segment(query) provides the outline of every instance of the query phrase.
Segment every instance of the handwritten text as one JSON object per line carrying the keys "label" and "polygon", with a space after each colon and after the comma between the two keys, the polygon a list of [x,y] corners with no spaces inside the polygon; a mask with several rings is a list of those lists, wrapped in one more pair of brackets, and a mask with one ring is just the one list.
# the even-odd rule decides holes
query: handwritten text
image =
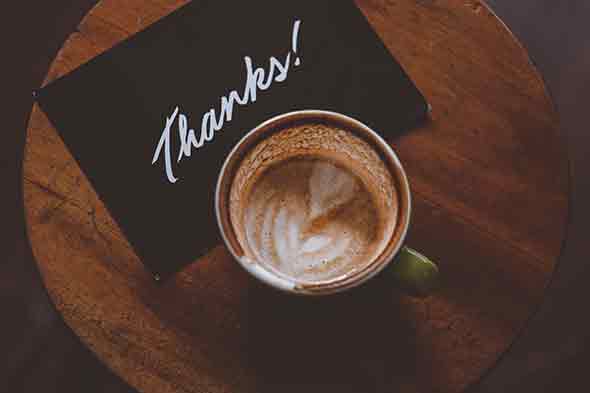
{"label": "handwritten text", "polygon": [[[274,82],[283,82],[287,79],[291,64],[292,56],[297,56],[298,42],[298,35],[301,21],[297,20],[294,24],[292,35],[292,45],[291,50],[282,61],[273,56],[269,60],[269,70],[254,66],[253,61],[248,55],[244,57],[246,73],[246,81],[242,95],[235,90],[230,91],[226,96],[222,96],[220,100],[220,107],[218,113],[213,107],[204,113],[201,119],[201,126],[199,132],[189,127],[189,120],[186,115],[181,112],[177,105],[172,114],[166,118],[165,125],[153,156],[152,166],[163,156],[166,175],[169,182],[174,183],[178,180],[173,171],[173,158],[171,150],[171,130],[176,122],[180,141],[180,148],[178,154],[175,158],[177,164],[185,157],[190,157],[193,149],[198,149],[214,139],[215,133],[221,131],[225,123],[232,120],[234,113],[234,107],[238,105],[243,106],[257,101],[258,93],[269,89]],[[301,62],[300,58],[296,57],[293,62],[293,66],[299,66]]]}

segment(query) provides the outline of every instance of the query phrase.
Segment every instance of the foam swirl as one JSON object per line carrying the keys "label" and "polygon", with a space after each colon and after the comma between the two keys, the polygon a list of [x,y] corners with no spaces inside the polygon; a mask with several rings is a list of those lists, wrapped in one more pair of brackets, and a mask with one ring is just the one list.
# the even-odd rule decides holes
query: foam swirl
{"label": "foam swirl", "polygon": [[246,239],[257,260],[269,264],[286,275],[303,280],[315,281],[332,277],[354,269],[354,265],[365,257],[375,239],[378,223],[370,195],[362,183],[354,174],[326,160],[305,158],[298,158],[269,169],[258,179],[251,192],[244,218]]}

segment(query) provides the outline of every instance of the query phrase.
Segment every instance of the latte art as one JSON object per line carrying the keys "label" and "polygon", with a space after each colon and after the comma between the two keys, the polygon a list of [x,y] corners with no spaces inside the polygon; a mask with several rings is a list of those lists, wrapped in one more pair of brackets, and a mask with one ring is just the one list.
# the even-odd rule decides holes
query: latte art
{"label": "latte art", "polygon": [[235,238],[236,253],[246,268],[266,277],[278,276],[290,284],[300,287],[330,285],[374,269],[383,261],[379,257],[386,250],[398,222],[398,198],[394,180],[388,167],[370,143],[346,127],[324,121],[292,122],[268,131],[269,135],[249,145],[245,153],[228,169],[233,175],[228,195],[229,217]]}
{"label": "latte art", "polygon": [[309,157],[299,157],[267,169],[253,186],[244,215],[245,233],[249,248],[259,262],[270,265],[282,273],[302,281],[314,281],[328,279],[351,271],[368,258],[377,237],[377,214],[369,193],[358,177],[349,171],[325,159]]}

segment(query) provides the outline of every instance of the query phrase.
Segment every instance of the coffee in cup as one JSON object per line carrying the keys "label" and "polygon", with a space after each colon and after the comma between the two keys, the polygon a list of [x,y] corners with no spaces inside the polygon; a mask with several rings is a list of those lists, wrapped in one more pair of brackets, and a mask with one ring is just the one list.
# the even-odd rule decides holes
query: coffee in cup
{"label": "coffee in cup", "polygon": [[231,252],[247,270],[263,281],[277,288],[296,293],[321,294],[337,292],[360,284],[384,268],[401,247],[409,224],[410,204],[409,184],[399,161],[389,146],[375,133],[363,124],[343,115],[321,111],[301,111],[279,116],[264,123],[244,137],[230,154],[222,170],[217,188],[216,209],[222,234]]}
{"label": "coffee in cup", "polygon": [[246,154],[235,175],[230,192],[230,210],[232,226],[246,258],[264,265],[269,270],[305,284],[318,284],[350,275],[365,268],[384,250],[397,222],[398,203],[394,180],[378,155],[367,142],[340,126],[311,119],[306,122],[288,125],[261,141]]}

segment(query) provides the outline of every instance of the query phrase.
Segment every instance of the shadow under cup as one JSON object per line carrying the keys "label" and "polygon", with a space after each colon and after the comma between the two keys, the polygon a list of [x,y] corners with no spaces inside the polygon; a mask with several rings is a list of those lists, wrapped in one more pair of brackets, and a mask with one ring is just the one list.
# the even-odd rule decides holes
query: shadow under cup
{"label": "shadow under cup", "polygon": [[[291,293],[309,295],[320,295],[343,291],[363,283],[383,269],[399,251],[407,232],[411,207],[409,185],[404,171],[396,155],[383,139],[367,126],[354,119],[334,112],[318,111],[300,111],[280,115],[263,123],[246,135],[234,148],[227,158],[219,177],[215,199],[218,224],[227,247],[240,264],[255,277],[275,288]],[[373,251],[362,264],[357,264],[355,268],[332,277],[312,282],[299,280],[283,273],[267,263],[259,262],[249,246],[244,230],[243,213],[251,188],[265,171],[289,160],[307,157],[324,159],[353,173],[362,183],[369,193],[378,219]]]}

